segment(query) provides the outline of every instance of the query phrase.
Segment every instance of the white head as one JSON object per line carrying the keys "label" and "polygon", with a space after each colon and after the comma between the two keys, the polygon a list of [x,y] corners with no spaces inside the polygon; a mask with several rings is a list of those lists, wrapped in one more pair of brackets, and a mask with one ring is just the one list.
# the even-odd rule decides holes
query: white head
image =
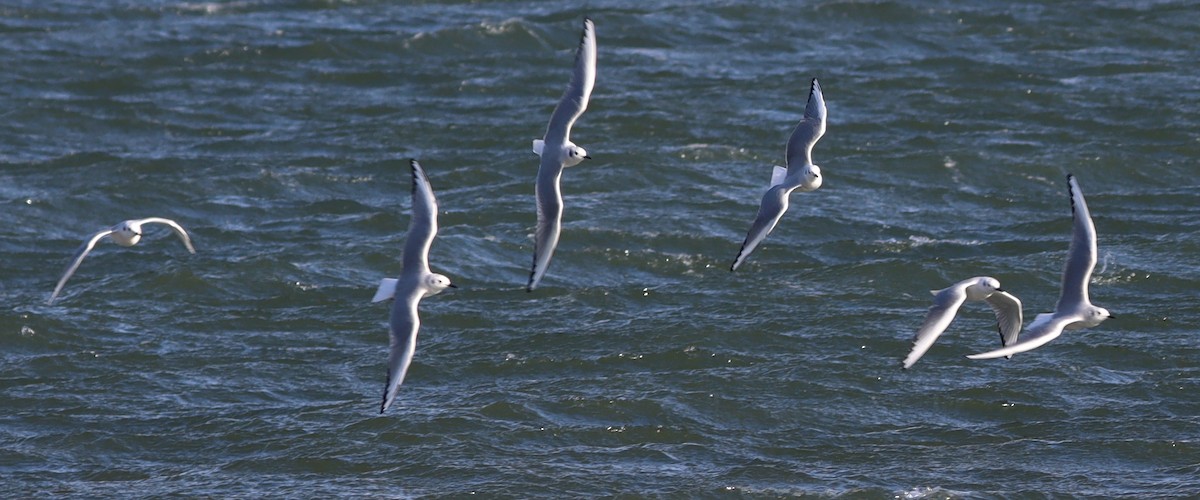
{"label": "white head", "polygon": [[119,245],[128,247],[137,244],[142,236],[140,224],[136,224],[131,221],[124,221],[113,228],[113,233],[109,236]]}
{"label": "white head", "polygon": [[988,277],[976,277],[974,283],[969,285],[966,289],[967,300],[971,300],[976,301],[985,299],[996,292],[1003,292],[998,281],[994,278]]}
{"label": "white head", "polygon": [[807,165],[803,171],[802,188],[807,191],[811,191],[819,188],[822,184],[821,170],[819,166],[813,165]]}
{"label": "white head", "polygon": [[572,143],[568,143],[565,147],[564,167],[569,167],[577,165],[586,159],[591,159],[584,148],[577,146]]}
{"label": "white head", "polygon": [[425,287],[424,297],[435,295],[443,291],[447,288],[457,288],[448,277],[437,273],[433,273],[426,276],[424,282]]}
{"label": "white head", "polygon": [[1085,313],[1087,317],[1084,322],[1087,324],[1087,327],[1094,327],[1106,320],[1113,317],[1107,309],[1100,307],[1093,306]]}

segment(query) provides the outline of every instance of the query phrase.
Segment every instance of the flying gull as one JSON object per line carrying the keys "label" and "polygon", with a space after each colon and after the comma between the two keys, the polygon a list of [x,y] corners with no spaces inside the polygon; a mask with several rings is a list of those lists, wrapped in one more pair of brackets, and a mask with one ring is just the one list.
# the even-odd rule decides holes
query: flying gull
{"label": "flying gull", "polygon": [[546,271],[559,239],[563,204],[560,187],[560,179],[564,168],[574,166],[586,159],[590,159],[585,149],[574,144],[569,138],[571,128],[587,107],[595,80],[597,50],[593,22],[585,17],[580,43],[576,53],[574,68],[570,82],[559,103],[552,114],[544,138],[533,140],[533,151],[541,157],[536,184],[537,224],[535,237],[533,262],[527,288],[531,293],[538,285]]}
{"label": "flying gull", "polygon": [[438,294],[448,288],[457,288],[448,277],[429,271],[428,254],[437,230],[437,204],[430,183],[417,160],[410,160],[412,175],[412,216],[402,255],[402,269],[398,279],[384,278],[371,302],[378,302],[394,298],[390,319],[390,350],[387,379],[380,409],[381,414],[393,403],[414,355],[419,327],[418,304],[422,298]]}
{"label": "flying gull", "polygon": [[1112,316],[1106,309],[1095,306],[1090,302],[1088,288],[1092,273],[1097,261],[1097,234],[1082,192],[1074,176],[1068,173],[1067,178],[1073,216],[1073,230],[1062,278],[1062,290],[1054,312],[1038,314],[1019,342],[988,352],[966,356],[971,359],[991,359],[1031,350],[1041,346],[1061,335],[1064,329],[1071,330],[1095,327]]}
{"label": "flying gull", "polygon": [[136,245],[141,239],[143,235],[142,226],[146,224],[163,224],[168,226],[176,233],[190,253],[194,254],[195,250],[188,234],[183,227],[174,221],[163,218],[152,217],[140,219],[124,221],[106,230],[98,232],[91,236],[77,251],[74,258],[57,284],[47,303],[48,305],[53,303],[65,285],[68,280],[79,267],[83,260],[101,239],[108,237],[120,246],[129,247]]}
{"label": "flying gull", "polygon": [[804,116],[792,133],[786,147],[786,167],[775,166],[769,187],[762,199],[758,213],[730,269],[732,271],[737,269],[774,228],[789,206],[789,195],[797,189],[803,192],[816,190],[822,185],[821,169],[812,162],[812,148],[826,131],[827,112],[821,89],[817,80],[813,77]]}
{"label": "flying gull", "polygon": [[920,359],[947,328],[955,318],[958,310],[966,301],[986,301],[995,313],[1002,346],[1008,346],[1016,341],[1022,325],[1022,311],[1019,299],[1002,289],[997,279],[989,277],[976,277],[962,281],[942,290],[933,290],[934,304],[930,309],[923,324],[914,337],[912,350],[903,362],[903,368],[908,369]]}

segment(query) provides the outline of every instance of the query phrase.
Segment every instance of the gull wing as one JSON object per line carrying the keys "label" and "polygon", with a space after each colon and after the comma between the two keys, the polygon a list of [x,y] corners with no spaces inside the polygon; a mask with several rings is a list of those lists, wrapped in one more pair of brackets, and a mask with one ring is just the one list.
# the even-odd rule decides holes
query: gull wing
{"label": "gull wing", "polygon": [[1088,287],[1093,270],[1097,262],[1097,234],[1082,192],[1074,176],[1068,173],[1067,178],[1073,216],[1072,238],[1063,272],[1061,294],[1055,310],[1061,312],[1072,310],[1079,304],[1089,304]]}
{"label": "gull wing", "polygon": [[410,161],[413,179],[412,184],[412,217],[404,246],[402,260],[402,274],[420,274],[429,272],[428,255],[432,242],[438,230],[437,217],[438,206],[431,186],[424,171],[416,159]]}
{"label": "gull wing", "polygon": [[923,356],[954,319],[958,311],[966,299],[966,291],[964,286],[953,286],[938,292],[934,297],[934,305],[930,307],[925,320],[913,339],[913,349],[903,362],[903,368],[908,369]]}
{"label": "gull wing", "polygon": [[527,291],[532,292],[538,285],[546,272],[560,235],[563,204],[560,187],[560,179],[563,168],[561,163],[557,163],[557,168],[548,168],[547,161],[557,162],[557,160],[548,160],[549,155],[543,155],[536,186],[537,222],[534,245],[534,253],[530,276],[527,286]]}
{"label": "gull wing", "polygon": [[190,237],[186,230],[180,225],[174,221],[169,219],[154,217],[135,221],[135,224],[140,225],[151,223],[155,223],[167,225],[181,240],[189,252],[193,254],[196,253]]}
{"label": "gull wing", "polygon": [[420,323],[417,308],[421,295],[419,291],[412,289],[401,300],[397,300],[393,305],[390,321],[390,352],[388,362],[388,373],[380,411],[381,415],[394,401],[415,353],[416,342]]}
{"label": "gull wing", "polygon": [[750,254],[766,237],[772,231],[788,208],[790,190],[780,186],[775,186],[767,190],[762,199],[758,213],[736,257],[729,270],[734,271],[748,258]]}
{"label": "gull wing", "polygon": [[551,116],[544,139],[545,143],[559,147],[569,141],[570,130],[574,123],[587,108],[594,85],[596,73],[597,47],[593,22],[585,17],[579,46],[576,53],[574,67],[571,79],[563,95]]}
{"label": "gull wing", "polygon": [[1066,326],[1070,324],[1084,319],[1082,315],[1075,314],[1051,317],[1044,321],[1034,323],[1024,337],[1018,342],[999,349],[979,354],[967,355],[968,359],[990,359],[1009,356],[1037,348],[1060,336]]}
{"label": "gull wing", "polygon": [[996,291],[985,299],[994,311],[997,318],[997,324],[1002,346],[1008,346],[1016,343],[1023,324],[1022,304],[1018,298],[1005,291]]}
{"label": "gull wing", "polygon": [[86,256],[94,247],[100,239],[113,233],[114,231],[110,229],[96,233],[89,238],[84,244],[80,246],[72,260],[72,262],[66,269],[63,275],[58,282],[51,296],[47,302],[48,305],[52,304],[63,288],[68,280],[78,268]]}
{"label": "gull wing", "polygon": [[826,107],[820,86],[816,78],[812,78],[810,92],[804,116],[792,133],[786,146],[786,166],[791,170],[793,166],[797,167],[812,164],[811,152],[814,145],[824,134],[826,130]]}

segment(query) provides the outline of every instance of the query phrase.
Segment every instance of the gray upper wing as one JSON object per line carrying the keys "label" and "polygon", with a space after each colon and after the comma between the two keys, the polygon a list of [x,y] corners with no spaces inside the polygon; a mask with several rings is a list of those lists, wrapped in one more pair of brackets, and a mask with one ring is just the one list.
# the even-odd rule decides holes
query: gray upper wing
{"label": "gray upper wing", "polygon": [[403,251],[402,263],[403,267],[402,273],[429,273],[428,256],[430,247],[438,229],[437,220],[438,206],[431,186],[424,171],[416,160],[409,160],[412,172],[412,216]]}
{"label": "gray upper wing", "polygon": [[190,236],[184,228],[173,220],[156,217],[150,217],[137,221],[138,224],[157,223],[167,225],[181,240],[190,253],[194,254],[195,250],[191,240]]}
{"label": "gray upper wing", "polygon": [[[594,85],[596,73],[597,45],[592,20],[585,18],[580,43],[576,53],[574,68],[570,82],[567,88],[551,116],[544,139],[546,145],[563,145],[569,140],[570,128],[587,107]],[[547,149],[542,156],[555,156]]]}
{"label": "gray upper wing", "polygon": [[729,270],[734,271],[740,266],[775,227],[789,206],[789,200],[788,195],[790,190],[778,185],[769,188],[763,197],[756,218],[753,222],[741,247]]}
{"label": "gray upper wing", "polygon": [[1068,190],[1072,204],[1073,222],[1072,239],[1070,244],[1062,278],[1062,291],[1055,310],[1059,312],[1072,311],[1077,304],[1090,303],[1088,296],[1088,287],[1093,270],[1097,262],[1097,234],[1082,192],[1074,176],[1067,174]]}
{"label": "gray upper wing", "polygon": [[786,148],[786,155],[787,165],[790,175],[793,165],[797,167],[813,163],[811,153],[813,146],[824,134],[826,130],[826,107],[822,92],[817,79],[813,78],[811,84],[810,92],[803,118],[793,131]]}
{"label": "gray upper wing", "polygon": [[903,368],[907,369],[917,362],[928,350],[954,319],[959,309],[966,300],[965,286],[952,286],[941,291],[934,296],[934,305],[930,307],[924,322],[914,337],[912,350],[903,362]]}
{"label": "gray upper wing", "polygon": [[1022,338],[1017,342],[996,350],[966,356],[970,359],[990,359],[1002,357],[1009,357],[1014,354],[1031,350],[1041,346],[1060,336],[1065,326],[1083,319],[1081,315],[1067,315],[1065,316],[1054,316],[1043,322],[1035,322]]}
{"label": "gray upper wing", "polygon": [[47,304],[52,304],[63,288],[68,280],[78,268],[86,256],[94,247],[100,239],[114,232],[111,228],[94,234],[84,243],[79,247],[75,255],[57,284]]}
{"label": "gray upper wing", "polygon": [[559,239],[563,206],[560,188],[560,179],[563,168],[562,164],[543,155],[536,184],[537,224],[535,235],[533,261],[526,291],[531,291],[537,287],[546,271]]}
{"label": "gray upper wing", "polygon": [[403,296],[398,295],[392,307],[390,322],[390,344],[387,380],[383,394],[380,413],[384,412],[394,401],[415,353],[417,336],[420,325],[417,309],[417,305],[420,299],[420,292],[415,290],[411,282],[406,284],[408,288]]}

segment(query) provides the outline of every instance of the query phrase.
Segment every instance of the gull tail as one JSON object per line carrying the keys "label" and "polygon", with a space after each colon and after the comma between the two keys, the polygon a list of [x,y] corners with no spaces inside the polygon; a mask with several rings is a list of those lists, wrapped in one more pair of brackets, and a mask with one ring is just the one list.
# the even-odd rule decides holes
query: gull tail
{"label": "gull tail", "polygon": [[769,188],[779,185],[783,183],[787,175],[788,169],[785,167],[778,166],[774,166],[771,179]]}
{"label": "gull tail", "polygon": [[394,298],[398,280],[391,278],[383,278],[372,300],[372,303],[384,301]]}
{"label": "gull tail", "polygon": [[544,140],[540,139],[534,139],[532,142],[532,150],[536,155],[541,156],[543,152],[544,148]]}

